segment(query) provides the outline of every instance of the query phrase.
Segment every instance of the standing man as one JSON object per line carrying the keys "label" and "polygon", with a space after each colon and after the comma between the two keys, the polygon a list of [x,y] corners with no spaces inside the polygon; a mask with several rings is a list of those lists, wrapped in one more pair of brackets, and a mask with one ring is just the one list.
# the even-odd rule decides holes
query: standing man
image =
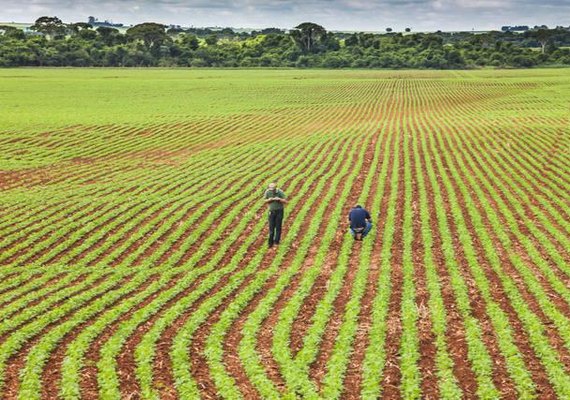
{"label": "standing man", "polygon": [[285,193],[277,187],[275,183],[270,183],[267,190],[264,195],[265,203],[268,204],[269,214],[269,236],[268,245],[270,249],[274,245],[278,245],[280,241],[281,231],[284,212],[284,204],[287,202]]}
{"label": "standing man", "polygon": [[355,207],[351,209],[349,213],[349,217],[350,231],[355,240],[362,240],[370,231],[372,227],[372,221],[369,212],[360,205],[356,205]]}

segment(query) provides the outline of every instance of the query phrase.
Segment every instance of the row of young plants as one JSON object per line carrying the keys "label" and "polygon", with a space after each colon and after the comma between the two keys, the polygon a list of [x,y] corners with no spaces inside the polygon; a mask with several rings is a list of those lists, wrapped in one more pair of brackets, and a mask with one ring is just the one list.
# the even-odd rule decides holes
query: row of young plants
{"label": "row of young plants", "polygon": [[[329,359],[326,366],[326,373],[322,380],[322,387],[320,395],[325,398],[339,398],[346,394],[343,386],[347,369],[353,350],[355,337],[359,324],[359,317],[362,311],[362,299],[365,293],[372,264],[372,254],[378,235],[378,229],[372,229],[362,246],[358,260],[358,270],[355,276],[350,299],[346,304],[337,336]],[[378,129],[376,146],[374,150],[374,157],[361,193],[358,200],[358,204],[369,203],[369,211],[374,220],[374,224],[378,225],[381,218],[380,213],[381,202],[384,194],[389,165],[390,154],[392,150],[389,146],[394,143],[393,133],[387,133],[385,121]],[[372,193],[372,189],[375,185],[375,189]]]}
{"label": "row of young plants", "polygon": [[[337,162],[334,169],[330,169],[312,192],[307,201],[307,206],[319,200],[316,210],[304,206],[292,223],[291,228],[293,232],[303,232],[303,236],[288,235],[276,255],[271,261],[270,266],[255,277],[248,285],[232,302],[222,314],[219,321],[214,325],[207,339],[205,352],[214,382],[224,397],[241,396],[241,392],[223,362],[224,350],[223,346],[224,340],[229,330],[242,311],[249,303],[265,286],[268,280],[279,271],[281,271],[272,287],[264,292],[264,296],[245,322],[241,333],[243,337],[242,343],[246,342],[248,338],[256,335],[252,330],[257,330],[284,288],[299,271],[302,266],[308,251],[318,231],[324,211],[335,194],[336,189],[351,167],[358,151],[354,150],[346,152],[351,146],[358,147],[349,142],[348,146],[344,146],[342,152],[336,155]],[[265,373],[260,374],[250,369],[254,367],[259,371],[263,371],[263,364],[259,361],[254,339],[251,347],[240,345],[239,353],[248,376],[251,381],[258,389],[263,397],[268,390],[276,390],[272,383],[265,379]],[[311,218],[309,225],[306,225],[306,219],[310,209],[317,218]],[[251,320],[260,321],[249,329]],[[340,196],[339,204],[343,202],[346,192]],[[294,249],[296,253],[289,255],[288,252]],[[291,262],[285,262],[286,257],[290,258]],[[357,143],[360,139],[356,138],[352,141]],[[293,243],[297,243],[296,248],[292,248]],[[283,264],[288,265],[284,270]]]}
{"label": "row of young plants", "polygon": [[414,231],[412,219],[418,217],[413,215],[417,209],[413,206],[412,193],[412,178],[410,144],[412,133],[407,119],[400,133],[405,137],[402,144],[403,148],[404,168],[402,179],[404,184],[404,206],[402,226],[402,243],[403,247],[402,262],[403,278],[401,308],[402,333],[399,352],[400,360],[401,385],[400,390],[403,398],[412,399],[421,399],[421,377],[418,363],[420,359],[420,348],[418,330],[419,312],[416,302],[416,298],[414,261],[412,255],[412,246]]}
{"label": "row of young plants", "polygon": [[450,281],[458,311],[461,317],[465,331],[465,338],[467,346],[467,357],[476,379],[477,387],[476,395],[480,398],[491,399],[500,397],[500,393],[493,382],[493,362],[483,339],[483,333],[480,321],[475,317],[472,307],[468,286],[465,280],[466,272],[462,272],[457,257],[447,213],[445,207],[436,206],[446,204],[437,177],[436,171],[439,172],[432,162],[433,155],[428,151],[428,139],[433,133],[421,119],[417,119],[417,125],[425,134],[421,136],[421,158],[422,169],[426,171],[429,185],[428,189],[433,193],[434,201],[436,205],[434,218],[437,223],[437,233],[441,241],[441,249]]}
{"label": "row of young plants", "polygon": [[[85,170],[81,168],[80,167],[81,173],[80,175],[84,175],[89,176],[83,179],[92,179],[94,174],[96,171],[101,169],[101,164],[96,164],[98,165],[90,165],[89,164],[88,169]],[[123,149],[124,147],[125,146],[120,146],[116,143],[114,143],[111,150],[112,150],[111,154],[117,154],[118,151]],[[98,157],[102,155],[98,153],[93,153],[95,154],[89,154],[89,156]],[[202,164],[207,165],[207,161],[205,158]],[[87,157],[88,156],[84,154],[80,155],[83,157]],[[139,169],[138,173],[139,177],[141,172]],[[86,138],[82,138],[83,141]],[[153,173],[157,173],[154,170]],[[147,181],[149,177],[146,177]],[[126,142],[125,145],[127,144]]]}
{"label": "row of young plants", "polygon": [[[344,229],[342,222],[346,218],[345,214],[350,196],[355,194],[355,182],[358,176],[371,173],[373,166],[369,166],[371,171],[363,171],[366,150],[372,145],[373,135],[368,133],[356,160],[350,162],[353,166],[351,170],[347,170],[340,195],[335,207],[328,217],[322,240],[314,258],[312,265],[301,277],[298,288],[281,311],[274,329],[272,345],[272,354],[279,366],[286,385],[286,397],[299,396],[310,398],[318,397],[318,388],[309,376],[309,368],[319,352],[320,343],[325,329],[334,309],[333,303],[341,288],[343,281],[348,269],[348,257],[352,249],[353,240]],[[312,319],[312,323],[303,340],[303,346],[294,357],[291,352],[290,340],[293,323],[304,301],[310,293],[317,279],[327,262],[337,266],[328,280],[328,290],[318,304]],[[264,317],[268,315],[277,299],[288,284],[288,280],[283,280],[272,289],[249,318],[254,319],[259,313]],[[330,253],[330,247],[340,228],[342,232],[342,244],[338,254]],[[363,183],[369,184],[368,188],[362,188],[366,195],[371,183],[371,179],[364,179]]]}
{"label": "row of young plants", "polygon": [[387,330],[387,321],[389,302],[392,292],[392,283],[391,279],[392,269],[392,250],[394,239],[398,193],[397,189],[400,177],[399,162],[401,156],[398,150],[401,145],[396,130],[395,120],[386,128],[396,136],[394,140],[392,167],[390,174],[389,190],[390,194],[387,207],[387,213],[384,217],[384,229],[381,234],[382,242],[380,253],[380,271],[376,285],[377,289],[371,305],[371,323],[367,333],[368,340],[362,365],[362,384],[360,396],[367,399],[381,397],[383,373],[387,357],[385,349],[385,345]]}
{"label": "row of young plants", "polygon": [[[221,278],[227,278],[229,282],[219,291],[214,296],[220,296],[221,292],[228,293],[247,277],[251,272],[250,268],[239,269],[249,248],[258,238],[264,226],[264,221],[260,220],[254,227],[252,231],[234,254],[230,261],[205,281],[188,296],[178,302],[166,312],[153,326],[149,332],[145,335],[136,351],[138,376],[144,393],[153,393],[154,389],[152,385],[152,362],[154,357],[148,357],[149,354],[154,354],[156,342],[160,337],[165,329],[188,312],[188,308],[192,307],[196,301],[204,292],[203,288],[210,290],[213,284],[217,284]],[[320,173],[315,170],[318,165],[321,174],[331,160],[335,150],[327,145],[327,150],[315,146],[311,154],[300,164],[295,165],[295,171],[307,170],[303,174],[299,174],[287,183],[287,190],[295,190],[298,184],[304,177]],[[263,205],[254,207],[250,214],[257,215],[261,210]],[[198,318],[207,315],[197,311],[192,314],[192,318]],[[204,302],[212,302],[214,297],[208,297]],[[212,259],[208,263],[219,263],[218,259]],[[315,164],[311,166],[307,160],[311,160]]]}
{"label": "row of young plants", "polygon": [[[435,358],[435,364],[436,368],[435,375],[438,379],[438,394],[442,399],[453,400],[461,399],[464,395],[459,386],[458,380],[454,372],[454,362],[451,356],[452,349],[447,341],[447,333],[449,329],[447,318],[448,313],[443,298],[443,290],[440,277],[436,267],[436,262],[433,249],[435,245],[431,229],[431,221],[435,220],[436,216],[429,206],[428,197],[428,189],[423,175],[427,173],[422,167],[420,156],[420,144],[419,134],[413,134],[412,138],[415,169],[415,180],[417,184],[419,212],[421,227],[421,238],[423,246],[423,263],[419,267],[425,269],[426,283],[426,288],[429,294],[428,307],[436,351]],[[412,119],[413,127],[412,131],[416,131],[417,125]]]}
{"label": "row of young plants", "polygon": [[[528,193],[533,193],[533,199],[537,198],[546,210],[550,210],[550,215],[555,216],[560,225],[566,232],[570,232],[569,223],[548,203],[546,198],[536,195],[536,191],[529,187],[528,181],[521,178],[525,171],[525,166],[516,160],[520,173],[516,174],[497,174],[502,167],[492,154],[492,152],[486,151],[475,153],[471,151],[475,158],[471,166],[472,170],[481,171],[481,167],[492,183],[484,185],[495,202],[506,212],[502,214],[508,224],[511,233],[524,248],[533,265],[537,267],[560,296],[568,303],[570,298],[568,288],[545,262],[543,255],[539,253],[539,249],[533,241],[536,240],[559,269],[570,276],[570,271],[562,254],[556,249],[555,244],[559,244],[563,248],[568,248],[570,244],[568,237],[553,226],[541,209],[533,205]],[[522,204],[528,205],[540,221],[542,227],[548,231],[551,236],[547,237],[527,216]],[[474,128],[474,136],[479,137],[491,136],[489,132],[481,132],[479,128]],[[532,234],[532,240],[528,235],[521,232],[518,224],[524,224],[525,228]],[[497,195],[497,189],[505,187],[511,189],[501,191],[508,204],[504,202],[503,198]],[[508,239],[507,248],[512,249],[513,243]],[[512,157],[504,156],[511,162],[515,162]],[[509,175],[515,176],[513,180]],[[557,197],[551,193],[552,198]]]}
{"label": "row of young plants", "polygon": [[[569,396],[570,382],[570,377],[565,373],[565,369],[556,350],[552,348],[545,331],[544,323],[529,307],[512,277],[505,271],[488,231],[484,227],[479,213],[472,198],[466,195],[467,191],[460,183],[459,187],[462,191],[469,214],[474,221],[474,225],[482,241],[487,258],[493,269],[501,281],[505,292],[524,327],[531,346],[537,355],[542,361],[557,394],[563,398]],[[527,268],[518,254],[511,252],[508,257],[523,278],[546,314],[550,317],[559,330],[560,334],[564,337],[569,330],[568,319],[555,309],[546,295],[541,289],[539,284],[530,280],[534,277]],[[509,240],[496,212],[490,205],[475,178],[466,169],[462,160],[457,159],[458,167],[467,179],[485,210],[485,214],[491,223],[491,228],[504,247],[509,248]],[[521,366],[512,369],[511,373],[516,374],[513,379],[519,376],[521,371]],[[480,171],[476,171],[476,175],[480,182],[486,182],[482,177]],[[455,169],[450,168],[452,174],[458,179],[458,173]],[[518,349],[514,348],[511,354],[518,354]],[[445,154],[448,164],[451,159],[449,155]],[[567,347],[569,342],[566,337],[565,341]],[[504,206],[501,211],[506,212]],[[525,393],[521,391],[521,397]]]}
{"label": "row of young plants", "polygon": [[[197,388],[196,381],[189,375],[191,362],[188,351],[195,331],[200,325],[219,304],[241,285],[249,275],[254,274],[253,278],[223,311],[218,322],[214,325],[206,343],[205,355],[210,363],[210,373],[221,395],[227,394],[232,388],[239,397],[239,390],[232,386],[228,387],[233,379],[229,375],[225,376],[223,360],[223,338],[231,325],[232,318],[238,315],[240,309],[249,303],[243,299],[250,299],[256,292],[251,288],[264,282],[277,272],[276,270],[284,260],[284,256],[301,231],[301,222],[311,208],[312,204],[317,200],[327,182],[338,170],[339,166],[343,161],[343,154],[350,147],[350,140],[336,144],[323,162],[319,163],[319,174],[311,174],[310,169],[296,178],[296,185],[302,183],[301,187],[292,198],[288,208],[296,210],[298,204],[302,205],[300,210],[294,217],[293,222],[289,224],[288,232],[274,257],[266,262],[271,262],[268,268],[261,268],[261,264],[267,257],[264,251],[258,253],[247,264],[243,270],[241,275],[231,280],[228,284],[206,300],[192,315],[181,328],[174,339],[171,353],[174,375],[178,392],[183,396],[193,393]],[[213,347],[210,337],[222,337],[222,342],[216,342]],[[312,175],[316,175],[320,179],[312,181],[305,178]],[[313,190],[309,191],[314,185],[314,181],[316,185]]]}
{"label": "row of young plants", "polygon": [[14,268],[6,267],[2,269],[2,274],[5,278],[0,283],[0,310],[4,313],[12,311],[5,309],[10,306],[10,302],[20,298],[39,288],[50,280],[65,276],[68,271],[55,268],[47,271],[40,271],[32,266],[24,270],[15,266]]}
{"label": "row of young plants", "polygon": [[102,296],[115,286],[121,284],[120,280],[127,277],[130,272],[124,271],[117,274],[120,279],[107,279],[114,272],[102,270],[91,272],[88,277],[79,284],[63,290],[38,304],[23,311],[18,316],[3,322],[1,329],[2,333],[10,333],[5,338],[0,346],[0,392],[2,388],[8,360],[30,340],[50,326],[69,317],[74,312],[83,308],[95,299]]}
{"label": "row of young plants", "polygon": [[[109,263],[113,261],[115,255],[127,249],[138,240],[144,238],[144,242],[128,254],[122,264],[127,265],[137,264],[141,257],[155,241],[161,245],[149,256],[145,256],[145,261],[148,265],[157,263],[164,253],[171,248],[194,223],[202,218],[208,218],[208,210],[217,209],[224,210],[218,205],[224,203],[236,191],[240,191],[245,183],[251,182],[255,175],[251,172],[247,173],[239,168],[232,170],[218,176],[212,176],[210,181],[198,191],[193,191],[197,187],[192,182],[186,183],[183,176],[178,182],[172,182],[171,186],[176,188],[176,192],[168,195],[165,200],[157,202],[143,214],[137,213],[129,220],[126,215],[121,219],[121,229],[113,230],[114,234],[101,245],[80,260],[80,264],[88,264],[105,252],[105,256],[100,262]],[[122,246],[111,252],[106,250],[132,230],[136,230],[136,234],[131,234]],[[142,224],[145,218],[157,214],[155,220],[160,216],[161,228],[156,229],[155,225],[150,223]],[[252,160],[259,149],[255,149],[246,162]],[[177,212],[169,215],[168,210],[177,206]],[[272,168],[279,160],[267,164],[266,168]],[[96,241],[101,239],[91,236],[90,240]],[[233,187],[232,191],[227,191],[227,186]],[[114,228],[106,226],[106,232]],[[196,175],[200,175],[202,171],[196,171]],[[288,154],[289,148],[283,154]],[[178,226],[172,231],[172,226]],[[189,190],[195,194],[188,193]],[[189,215],[189,210],[193,211]]]}
{"label": "row of young plants", "polygon": [[[482,120],[479,120],[480,124],[472,128],[471,141],[477,146],[482,145],[490,150],[489,156],[501,158],[497,171],[505,170],[506,174],[500,174],[505,178],[513,177],[512,182],[517,184],[511,184],[507,186],[510,190],[515,190],[519,195],[522,190],[532,194],[533,199],[537,200],[543,209],[536,207],[533,201],[525,202],[541,220],[544,224],[546,229],[552,231],[553,227],[547,216],[568,229],[567,219],[569,215],[565,210],[566,206],[562,200],[569,185],[565,185],[561,188],[554,187],[544,184],[537,188],[535,184],[537,170],[541,174],[544,169],[536,166],[527,161],[523,162],[522,158],[529,159],[525,156],[531,156],[534,151],[535,143],[525,137],[516,139],[505,139],[505,134]],[[545,182],[550,183],[560,181],[558,177],[553,177]],[[469,115],[470,109],[465,109],[460,112]],[[525,145],[526,140],[531,141],[531,145]],[[529,180],[528,176],[535,177],[533,181]],[[447,112],[446,115],[451,119],[451,114]],[[515,145],[518,151],[511,150]],[[556,204],[559,208],[554,208],[552,204]],[[542,157],[543,152],[537,156]],[[557,237],[561,235],[554,233]]]}
{"label": "row of young plants", "polygon": [[[281,158],[276,158],[267,164],[264,168],[260,168],[258,172],[248,171],[243,172],[235,171],[227,173],[225,177],[221,177],[222,182],[218,184],[214,193],[203,192],[198,198],[199,207],[189,217],[184,219],[182,223],[174,224],[176,228],[165,237],[164,235],[169,231],[168,224],[164,224],[144,240],[149,244],[151,240],[156,240],[159,244],[154,252],[144,258],[146,263],[159,263],[169,252],[168,261],[174,264],[180,264],[193,244],[208,232],[207,227],[212,225],[223,215],[228,213],[237,202],[249,198],[250,202],[254,201],[250,194],[259,189],[259,183],[260,175],[272,170],[284,162],[287,157],[298,152],[300,145],[296,145],[289,148],[285,147]],[[124,264],[137,263],[146,247],[142,245],[132,252],[121,262]],[[197,221],[203,219],[208,220],[204,225],[207,229],[200,231],[194,230],[189,235],[188,227],[193,225]],[[262,152],[264,148],[258,147],[256,153]]]}
{"label": "row of young plants", "polygon": [[0,320],[5,320],[15,314],[27,307],[33,302],[37,302],[41,299],[47,298],[70,285],[80,282],[82,277],[85,275],[85,271],[80,270],[66,271],[62,271],[55,268],[42,275],[40,279],[35,279],[29,284],[25,284],[20,287],[25,288],[24,291],[18,290],[11,293],[16,295],[14,300],[4,304],[0,308]]}
{"label": "row of young plants", "polygon": [[[570,248],[570,240],[541,217],[544,217],[540,211],[535,212],[542,224],[553,236],[548,237],[537,228],[535,224],[526,217],[523,205],[531,203],[527,193],[521,190],[507,177],[501,179],[493,170],[498,167],[495,161],[487,157],[482,157],[472,154],[475,162],[483,168],[483,172],[489,178],[485,186],[494,201],[501,209],[503,217],[511,228],[510,233],[523,247],[534,267],[539,269],[550,285],[566,302],[570,305],[570,291],[563,281],[554,273],[551,267],[544,262],[544,258],[538,250],[542,247],[557,267],[570,277],[570,269],[564,257],[559,252],[553,244],[557,243],[566,249]],[[497,185],[505,186],[505,184],[512,188],[521,200],[517,199],[510,191],[503,191],[504,200],[495,193]],[[532,236],[533,240],[528,235],[523,233],[519,227],[521,220]],[[507,238],[507,248],[512,249],[514,244],[512,240]]]}
{"label": "row of young plants", "polygon": [[[501,155],[509,156],[514,169],[520,172],[514,176],[525,180],[527,184],[531,184],[533,189],[531,193],[535,192],[556,206],[565,218],[569,218],[570,214],[563,199],[570,188],[569,181],[564,179],[564,170],[570,166],[559,166],[552,162],[553,147],[560,145],[561,138],[548,127],[540,126],[531,130],[527,127],[522,127],[523,133],[517,132],[518,138],[513,132],[516,128],[514,127],[498,132],[507,141],[517,138],[517,152],[512,145],[504,146]],[[536,137],[542,134],[550,140],[545,143]]]}
{"label": "row of young plants", "polygon": [[[113,201],[108,201],[107,206],[95,213],[91,214],[95,205],[83,210],[82,214],[88,218],[93,218],[100,216],[98,220],[89,222],[84,219],[77,219],[73,222],[78,228],[75,232],[75,237],[82,237],[84,232],[89,230],[90,226],[105,226],[105,222],[112,216],[105,213],[115,211],[114,216],[123,216],[117,221],[121,221],[127,217],[121,214],[121,210],[117,210],[117,204]],[[164,195],[172,188],[178,188],[178,186],[187,187],[192,189],[189,194],[195,193],[199,190],[203,177],[188,181],[186,174],[178,171],[175,183],[163,184]],[[33,243],[35,236],[39,236],[49,232],[54,229],[54,224],[50,224],[51,221],[46,221],[44,229],[19,245],[11,247],[9,251],[4,253],[5,259],[23,248],[28,248],[30,243]],[[221,170],[217,175],[220,179],[224,177],[227,172],[217,164],[211,165],[204,163],[204,170],[196,172],[203,172],[204,175],[197,173],[196,177],[206,176],[211,172],[216,171],[216,167]],[[132,195],[132,204],[137,204],[140,208],[131,209],[133,213],[137,213],[141,207],[146,206],[146,197],[144,197],[144,190],[141,186],[138,191],[140,196]],[[41,247],[46,248],[61,239],[60,235],[52,235],[50,239],[41,243]],[[69,231],[70,223],[62,221],[61,228]],[[70,246],[65,242],[51,252],[53,253],[63,246],[68,247]],[[49,260],[49,253],[35,262],[41,262],[41,260]],[[123,204],[119,203],[123,207],[127,207],[130,205],[123,199]],[[166,182],[170,182],[172,177],[164,176]],[[246,164],[254,156],[253,151],[249,159],[245,160]],[[187,198],[186,195],[180,194],[180,198]],[[154,182],[150,181],[146,186]],[[38,245],[36,245],[33,249],[37,249]],[[157,189],[152,190],[155,194]],[[215,177],[211,179],[216,182]],[[166,201],[171,201],[169,197]],[[80,229],[83,225],[84,229]],[[90,240],[87,244],[91,244]],[[55,229],[58,229],[56,224]]]}
{"label": "row of young plants", "polygon": [[[485,309],[494,329],[498,346],[505,359],[506,368],[514,383],[520,398],[534,398],[536,394],[533,380],[515,343],[513,330],[508,316],[494,298],[491,284],[483,266],[479,260],[477,252],[470,236],[477,233],[483,246],[494,246],[490,238],[479,234],[478,228],[482,227],[482,221],[473,221],[475,232],[470,232],[464,221],[466,210],[462,209],[458,201],[459,193],[455,192],[447,172],[451,169],[449,163],[446,170],[441,159],[446,158],[447,154],[441,156],[439,152],[445,150],[435,146],[435,139],[430,142],[431,154],[436,154],[435,159],[436,165],[441,175],[443,184],[452,205],[452,214],[466,261],[480,294],[485,302]],[[436,138],[441,135],[441,131],[435,131]],[[461,182],[456,182],[461,192]],[[489,253],[485,260],[489,262]],[[471,200],[464,197],[466,202]],[[456,172],[451,170],[451,174]]]}
{"label": "row of young plants", "polygon": [[[543,189],[538,191],[534,183],[526,177],[536,175],[527,164],[522,162],[521,158],[529,159],[524,155],[534,153],[535,142],[530,138],[532,146],[522,147],[516,156],[512,154],[510,142],[508,146],[502,146],[497,137],[503,137],[502,140],[513,140],[512,134],[508,139],[504,139],[504,131],[498,136],[481,119],[481,124],[472,128],[469,146],[482,144],[485,151],[480,152],[481,156],[477,162],[481,165],[491,165],[486,171],[494,176],[493,180],[498,183],[489,192],[495,194],[500,189],[508,199],[510,205],[518,213],[517,220],[525,226],[541,244],[548,254],[562,270],[567,269],[565,261],[553,246],[558,242],[560,247],[564,248],[570,246],[567,235],[554,227],[548,218],[552,218],[566,232],[570,231],[568,224],[564,217],[566,213],[564,207],[554,208],[550,202],[561,205],[561,197],[559,192],[554,193],[542,185]],[[550,269],[545,267],[544,258],[533,249],[529,238],[524,235],[522,239],[528,253],[533,255],[533,262],[543,267],[545,273],[551,274]],[[547,231],[551,237],[545,236],[527,216],[524,211],[523,204],[530,208],[540,221],[542,229]],[[527,141],[526,137],[512,142],[518,146]],[[507,216],[512,226],[518,228],[512,216]],[[534,205],[535,198],[542,205],[542,209]],[[498,173],[510,164],[511,168],[503,173]],[[461,111],[468,116],[469,108]],[[492,151],[499,147],[503,150],[499,152]],[[560,286],[560,282],[553,282],[554,285]],[[447,117],[451,118],[453,114],[449,113]],[[483,163],[480,158],[488,160]],[[502,190],[505,186],[509,190]],[[517,228],[516,233],[521,233]],[[490,143],[495,144],[490,147]]]}
{"label": "row of young plants", "polygon": [[[564,249],[570,248],[570,240],[567,234],[570,230],[570,224],[564,215],[561,215],[557,208],[552,207],[550,201],[562,197],[547,190],[544,196],[536,195],[537,191],[529,185],[529,179],[522,179],[526,171],[524,165],[512,157],[506,156],[507,160],[515,164],[521,174],[512,174],[514,180],[507,175],[498,175],[499,161],[489,155],[485,155],[476,161],[481,165],[488,165],[486,172],[493,174],[494,188],[492,193],[496,192],[497,185],[506,186],[511,189],[502,192],[509,204],[518,215],[510,214],[504,217],[511,219],[516,218],[517,222],[523,222],[525,227],[547,252],[558,268],[570,276],[570,269],[568,263],[555,247],[557,245]],[[527,206],[538,220],[542,229],[537,228],[536,223],[528,218],[523,206]],[[535,255],[537,250],[530,250],[528,235],[524,235],[523,242],[529,254]],[[539,266],[543,265],[543,258],[539,254],[539,258],[533,257],[533,261]],[[532,204],[535,199],[539,201],[540,208]],[[520,238],[520,228],[513,233]],[[551,273],[550,268],[543,268],[545,273]],[[509,224],[518,227],[518,223]],[[551,218],[553,219],[558,228],[553,224]],[[564,212],[564,207],[559,209]],[[548,232],[548,237],[543,231]]]}
{"label": "row of young plants", "polygon": [[[202,267],[188,270],[188,265],[194,265],[204,256],[200,251],[194,254],[186,266],[176,268],[171,264],[166,264],[169,277],[184,272],[182,276],[178,277],[174,286],[167,290],[162,290],[156,298],[146,306],[135,311],[130,318],[119,324],[114,331],[113,335],[104,343],[101,349],[101,356],[98,365],[99,372],[98,379],[101,390],[101,396],[109,396],[120,395],[117,368],[116,357],[121,350],[123,344],[139,325],[151,318],[170,300],[188,288],[197,279],[207,279],[212,272],[216,272],[218,264],[239,234],[248,226],[249,219],[254,216],[249,214],[248,218],[244,218],[234,231],[235,236],[224,242],[219,248],[214,258],[206,265]],[[201,248],[207,249],[214,245],[219,236],[242,210],[237,206],[233,215],[225,216],[204,241]],[[80,370],[75,368],[69,371],[63,371],[63,381],[68,384],[62,392],[79,394]],[[74,355],[76,358],[80,353],[76,347],[72,354],[71,347],[66,356]],[[221,277],[218,273],[212,281],[217,282]],[[303,160],[303,154],[295,155],[299,160]],[[291,169],[296,163],[290,162]],[[288,167],[282,173],[288,173]],[[83,354],[87,349],[81,348]],[[76,363],[81,359],[75,358]],[[199,278],[203,275],[207,278]]]}
{"label": "row of young plants", "polygon": [[[88,241],[88,244],[91,244],[95,242],[95,239]],[[52,222],[50,221],[46,221],[46,226],[53,226],[48,222]],[[26,247],[21,247],[24,245],[22,244],[19,248],[20,250]],[[52,243],[46,243],[46,247],[47,246],[50,244],[54,244]],[[57,240],[58,239],[54,237],[53,240]],[[253,123],[248,124],[251,125],[253,125]],[[14,252],[17,249],[13,249]],[[85,247],[84,245],[83,247]],[[98,246],[97,248],[99,248]],[[77,251],[76,252],[77,254]]]}

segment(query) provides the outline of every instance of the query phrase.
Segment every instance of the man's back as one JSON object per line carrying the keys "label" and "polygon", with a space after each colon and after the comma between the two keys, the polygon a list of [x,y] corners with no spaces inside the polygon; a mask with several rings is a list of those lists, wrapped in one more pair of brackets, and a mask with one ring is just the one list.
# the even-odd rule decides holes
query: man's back
{"label": "man's back", "polygon": [[361,228],[366,227],[366,221],[371,219],[370,215],[366,209],[360,207],[356,207],[350,210],[349,216],[350,226],[353,229],[357,228]]}

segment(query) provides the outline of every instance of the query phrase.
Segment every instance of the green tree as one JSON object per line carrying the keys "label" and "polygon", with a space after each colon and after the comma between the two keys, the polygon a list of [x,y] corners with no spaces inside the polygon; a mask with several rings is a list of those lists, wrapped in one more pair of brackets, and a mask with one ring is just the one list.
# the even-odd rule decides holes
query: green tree
{"label": "green tree", "polygon": [[209,46],[216,46],[218,42],[218,36],[215,34],[210,34],[212,35],[208,35],[205,39],[206,44]]}
{"label": "green tree", "polygon": [[142,41],[147,49],[155,48],[162,45],[170,39],[165,31],[166,27],[165,25],[149,22],[146,23],[138,24],[128,29],[126,33],[128,39],[134,41],[138,40]]}
{"label": "green tree", "polygon": [[185,33],[187,34],[185,34],[181,35],[180,38],[179,42],[182,47],[185,48],[192,50],[195,50],[199,48],[199,42],[198,38],[194,35]]}
{"label": "green tree", "polygon": [[76,35],[82,31],[86,30],[90,30],[94,27],[90,24],[82,22],[78,22],[80,23],[76,23],[68,24],[68,30],[72,35]]}
{"label": "green tree", "polygon": [[541,46],[541,50],[542,54],[545,54],[546,47],[550,39],[551,35],[550,31],[547,29],[539,29],[536,31],[532,33],[534,33],[533,37],[534,36]]}
{"label": "green tree", "polygon": [[40,33],[44,34],[49,41],[57,37],[64,36],[66,32],[66,27],[62,20],[56,17],[43,16],[37,19],[30,29]]}
{"label": "green tree", "polygon": [[0,25],[0,33],[1,33],[6,37],[22,40],[25,39],[25,34],[22,30],[12,26]]}
{"label": "green tree", "polygon": [[124,36],[120,34],[119,30],[114,28],[101,26],[97,28],[96,32],[100,37],[104,44],[108,46],[112,46],[121,42]]}
{"label": "green tree", "polygon": [[317,43],[324,37],[325,37],[327,32],[325,28],[317,24],[309,22],[305,22],[295,27],[295,29],[290,32],[290,35],[301,48],[303,50],[307,52],[312,52],[315,48]]}

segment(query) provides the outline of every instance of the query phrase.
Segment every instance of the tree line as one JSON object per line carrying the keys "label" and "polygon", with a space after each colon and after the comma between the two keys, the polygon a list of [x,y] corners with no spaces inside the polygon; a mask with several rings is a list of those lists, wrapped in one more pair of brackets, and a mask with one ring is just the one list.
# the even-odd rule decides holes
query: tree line
{"label": "tree line", "polygon": [[520,33],[509,31],[494,31],[480,34],[464,32],[413,33],[409,27],[405,33],[396,33],[388,27],[385,34],[332,32],[317,24],[306,22],[288,31],[272,28],[249,32],[236,32],[229,28],[217,30],[197,28],[183,29],[150,22],[132,26],[124,32],[114,28],[102,26],[96,28],[86,23],[65,23],[56,17],[40,17],[27,32],[11,26],[0,26],[0,67],[36,66],[115,67],[247,67],[348,68],[397,68],[456,69],[489,67],[514,68],[555,65],[570,65],[570,29],[559,27],[552,29],[542,27]]}

